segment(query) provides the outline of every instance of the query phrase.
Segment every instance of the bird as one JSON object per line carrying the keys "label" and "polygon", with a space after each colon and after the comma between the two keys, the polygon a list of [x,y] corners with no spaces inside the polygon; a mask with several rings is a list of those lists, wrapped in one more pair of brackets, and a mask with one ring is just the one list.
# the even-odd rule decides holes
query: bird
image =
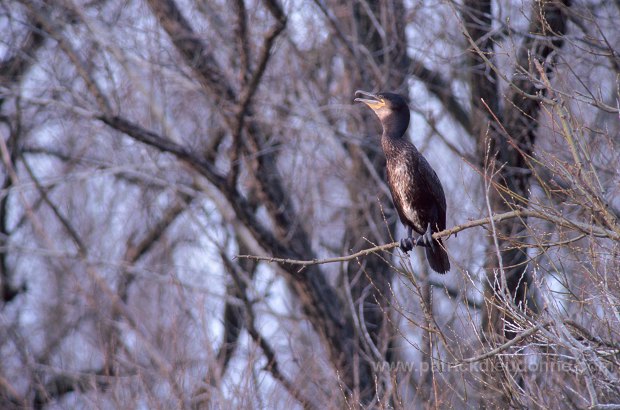
{"label": "bird", "polygon": [[[407,254],[415,246],[423,246],[430,266],[435,271],[442,274],[450,271],[450,263],[441,238],[434,239],[431,234],[444,230],[446,223],[446,201],[442,184],[433,168],[407,137],[406,133],[410,120],[410,111],[406,99],[401,95],[391,92],[380,92],[375,94],[359,90],[355,92],[355,102],[362,103],[372,109],[382,124],[381,146],[385,156],[388,186],[401,223],[406,227],[407,237],[400,240],[400,249]],[[413,231],[420,235],[417,239],[413,239]]]}

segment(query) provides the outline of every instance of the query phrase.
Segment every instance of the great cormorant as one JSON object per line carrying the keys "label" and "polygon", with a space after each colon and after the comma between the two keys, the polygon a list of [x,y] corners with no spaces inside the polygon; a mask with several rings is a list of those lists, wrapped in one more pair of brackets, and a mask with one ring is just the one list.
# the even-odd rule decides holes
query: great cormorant
{"label": "great cormorant", "polygon": [[[431,268],[440,274],[450,270],[449,259],[440,239],[433,239],[431,234],[445,229],[446,211],[445,195],[439,178],[427,161],[405,135],[410,119],[410,112],[406,100],[398,94],[383,92],[376,94],[356,90],[355,102],[362,102],[372,109],[381,122],[383,129],[381,145],[385,155],[388,183],[394,204],[400,219],[407,229],[407,237],[400,240],[400,247],[406,253],[415,246],[425,246],[427,259]],[[421,235],[416,241],[412,236],[412,230]]]}

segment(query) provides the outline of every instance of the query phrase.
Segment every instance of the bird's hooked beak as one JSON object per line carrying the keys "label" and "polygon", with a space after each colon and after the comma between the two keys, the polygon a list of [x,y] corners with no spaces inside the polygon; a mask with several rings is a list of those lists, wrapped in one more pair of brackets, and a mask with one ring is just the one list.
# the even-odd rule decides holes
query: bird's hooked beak
{"label": "bird's hooked beak", "polygon": [[[378,96],[377,95],[360,90],[358,90],[354,93],[357,98],[354,99],[355,102],[360,102],[365,104],[369,107],[375,111],[385,106],[386,106],[385,100]],[[367,98],[359,98],[361,97],[369,97]]]}

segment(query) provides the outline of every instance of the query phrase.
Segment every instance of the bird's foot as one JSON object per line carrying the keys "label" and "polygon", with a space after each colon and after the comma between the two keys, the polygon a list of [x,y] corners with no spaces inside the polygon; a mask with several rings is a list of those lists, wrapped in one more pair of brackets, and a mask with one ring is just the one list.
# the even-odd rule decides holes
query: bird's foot
{"label": "bird's foot", "polygon": [[414,246],[413,238],[410,236],[411,237],[402,238],[400,241],[400,248],[402,251],[406,253],[412,250]]}
{"label": "bird's foot", "polygon": [[417,246],[421,246],[430,248],[434,250],[435,246],[434,239],[433,241],[432,235],[431,226],[429,222],[426,232],[415,241],[415,245]]}

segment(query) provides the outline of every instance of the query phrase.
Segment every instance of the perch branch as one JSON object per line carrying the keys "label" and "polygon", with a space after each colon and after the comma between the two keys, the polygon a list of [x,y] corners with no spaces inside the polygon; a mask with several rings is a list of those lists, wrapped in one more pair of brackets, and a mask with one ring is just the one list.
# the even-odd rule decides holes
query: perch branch
{"label": "perch branch", "polygon": [[[620,240],[620,233],[597,226],[569,220],[565,218],[540,211],[532,210],[514,210],[484,218],[473,220],[433,234],[432,236],[436,239],[450,236],[464,230],[479,226],[487,225],[492,221],[496,223],[506,220],[516,218],[524,218],[531,217],[546,220],[560,226],[576,230],[586,234],[598,237],[607,237],[614,240]],[[390,243],[376,246],[359,251],[349,255],[320,259],[300,260],[267,256],[245,255],[237,255],[236,258],[242,258],[276,263],[307,266],[350,261],[354,259],[378,252],[390,250],[399,246],[398,242]]]}

